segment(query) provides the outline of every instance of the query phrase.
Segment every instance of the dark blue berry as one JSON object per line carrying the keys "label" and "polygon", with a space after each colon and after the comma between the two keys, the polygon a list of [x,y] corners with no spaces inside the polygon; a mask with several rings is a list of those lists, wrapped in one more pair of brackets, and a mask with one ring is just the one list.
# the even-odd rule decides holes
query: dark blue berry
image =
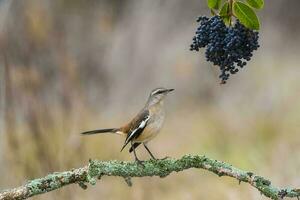
{"label": "dark blue berry", "polygon": [[254,55],[251,53],[259,48],[258,40],[259,36],[258,32],[249,29],[244,26],[237,20],[234,26],[228,27],[224,24],[223,20],[218,16],[214,16],[210,18],[202,16],[196,20],[201,24],[197,29],[195,38],[193,36],[193,42],[190,47],[190,51],[199,51],[200,48],[206,47],[206,53],[205,51],[206,60],[213,63],[215,65],[219,66],[221,73],[219,77],[221,78],[221,83],[226,83],[230,75],[230,74],[234,74],[239,71],[237,67],[243,68],[251,58]]}

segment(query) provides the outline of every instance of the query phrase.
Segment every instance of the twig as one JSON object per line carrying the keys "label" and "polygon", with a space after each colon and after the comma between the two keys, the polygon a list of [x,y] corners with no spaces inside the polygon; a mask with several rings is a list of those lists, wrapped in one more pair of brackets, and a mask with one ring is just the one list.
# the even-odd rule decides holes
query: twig
{"label": "twig", "polygon": [[260,191],[264,195],[272,199],[282,199],[285,197],[300,197],[300,189],[280,188],[273,186],[269,180],[263,177],[256,175],[251,172],[241,170],[221,161],[211,159],[204,156],[198,156],[186,155],[179,159],[172,159],[170,158],[162,160],[149,160],[144,162],[143,165],[134,162],[114,161],[104,161],[90,160],[88,166],[64,172],[58,172],[50,174],[43,178],[33,180],[22,186],[17,188],[7,190],[0,192],[0,200],[23,199],[58,189],[66,185],[75,183],[86,189],[85,183],[96,184],[96,180],[101,178],[103,176],[117,176],[122,177],[126,180],[130,180],[131,177],[139,177],[154,176],[165,177],[171,174],[169,173],[182,171],[191,168],[197,168],[210,171],[220,176],[227,176],[235,178],[240,182],[244,182],[248,183]]}

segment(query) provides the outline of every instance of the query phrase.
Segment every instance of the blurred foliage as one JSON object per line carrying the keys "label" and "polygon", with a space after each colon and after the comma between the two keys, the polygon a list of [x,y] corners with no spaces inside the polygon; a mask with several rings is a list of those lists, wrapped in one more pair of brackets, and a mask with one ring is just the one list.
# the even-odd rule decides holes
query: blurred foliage
{"label": "blurred foliage", "polygon": [[[22,184],[26,180],[53,172],[80,166],[90,158],[107,160],[116,159],[133,159],[127,152],[119,153],[123,138],[112,135],[104,135],[97,137],[80,137],[79,133],[87,129],[112,127],[124,123],[140,109],[147,97],[150,90],[158,86],[173,87],[177,90],[166,100],[167,118],[162,134],[149,145],[158,157],[171,156],[179,156],[187,153],[204,154],[227,162],[244,169],[249,169],[272,179],[275,184],[281,186],[300,186],[298,175],[300,167],[299,144],[300,115],[299,90],[299,28],[297,23],[292,24],[287,20],[299,20],[299,12],[291,12],[300,1],[288,1],[283,9],[280,1],[267,2],[262,13],[261,48],[254,56],[247,70],[223,86],[216,84],[218,73],[212,70],[204,60],[192,54],[188,50],[197,16],[206,12],[205,2],[196,1],[151,1],[143,0],[113,1],[27,0],[25,1],[12,1],[0,36],[1,58],[1,97],[1,131],[0,188],[6,188]],[[83,192],[79,187],[71,186],[33,199],[91,199],[96,197],[106,199],[153,199],[159,197],[165,199],[254,199],[261,198],[257,192],[244,185],[239,186],[233,180],[225,178],[221,181],[213,175],[190,170],[164,179],[154,178],[133,179],[133,187],[129,188],[123,179],[105,177],[95,186]],[[141,148],[138,152],[144,159],[148,159],[147,154]],[[291,10],[284,18],[281,13],[290,6]]]}

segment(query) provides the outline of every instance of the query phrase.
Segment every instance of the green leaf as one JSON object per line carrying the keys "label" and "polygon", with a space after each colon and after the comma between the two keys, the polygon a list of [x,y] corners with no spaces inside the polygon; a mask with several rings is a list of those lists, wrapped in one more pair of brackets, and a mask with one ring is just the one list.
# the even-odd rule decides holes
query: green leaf
{"label": "green leaf", "polygon": [[253,9],[243,2],[237,1],[233,3],[233,12],[235,16],[239,19],[242,24],[248,28],[255,30],[259,30],[260,26],[259,20]]}
{"label": "green leaf", "polygon": [[219,9],[219,8],[221,4],[221,1],[223,0],[207,0],[208,7],[211,9]]}
{"label": "green leaf", "polygon": [[262,9],[264,6],[264,0],[247,0],[247,3],[252,7],[258,9]]}
{"label": "green leaf", "polygon": [[215,8],[215,9],[219,9],[222,3],[222,0],[218,0],[217,4]]}
{"label": "green leaf", "polygon": [[230,23],[229,7],[229,3],[227,2],[225,2],[221,8],[220,12],[219,13],[219,14],[222,18],[225,24],[229,25]]}

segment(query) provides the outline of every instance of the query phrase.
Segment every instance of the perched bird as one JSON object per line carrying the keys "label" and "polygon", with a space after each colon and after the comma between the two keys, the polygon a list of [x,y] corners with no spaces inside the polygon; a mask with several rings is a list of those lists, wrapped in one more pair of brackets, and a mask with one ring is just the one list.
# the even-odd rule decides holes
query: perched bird
{"label": "perched bird", "polygon": [[130,146],[129,153],[133,152],[136,161],[140,163],[141,162],[138,158],[136,154],[136,149],[141,143],[153,159],[156,159],[151,152],[147,146],[147,143],[155,137],[159,132],[162,127],[164,120],[165,116],[164,105],[164,100],[168,93],[175,89],[157,88],[151,92],[146,105],[142,109],[130,122],[125,125],[118,128],[113,128],[94,130],[80,133],[84,135],[89,135],[101,133],[110,133],[122,135],[126,137],[124,144],[121,149],[121,152],[130,142]]}

